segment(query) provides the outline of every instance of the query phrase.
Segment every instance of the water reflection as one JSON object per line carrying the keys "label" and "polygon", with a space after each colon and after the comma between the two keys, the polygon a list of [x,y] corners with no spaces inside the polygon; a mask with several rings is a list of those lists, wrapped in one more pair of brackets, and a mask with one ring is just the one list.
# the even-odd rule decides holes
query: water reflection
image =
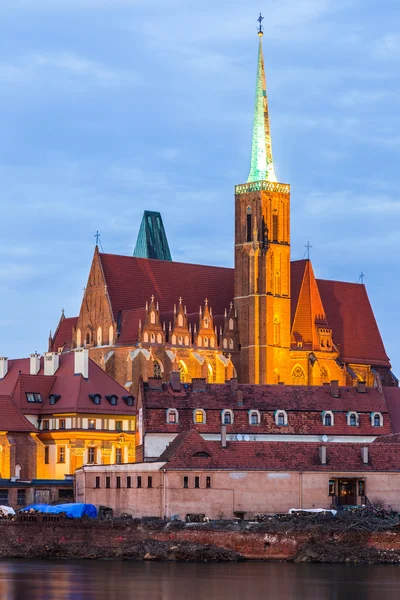
{"label": "water reflection", "polygon": [[146,563],[103,561],[64,562],[60,561],[2,561],[0,565],[0,600],[126,600],[131,598],[137,600],[290,600],[294,599],[321,600],[383,600],[400,598],[400,571],[398,566],[298,565],[275,563],[270,564],[260,563],[198,565],[171,563]]}

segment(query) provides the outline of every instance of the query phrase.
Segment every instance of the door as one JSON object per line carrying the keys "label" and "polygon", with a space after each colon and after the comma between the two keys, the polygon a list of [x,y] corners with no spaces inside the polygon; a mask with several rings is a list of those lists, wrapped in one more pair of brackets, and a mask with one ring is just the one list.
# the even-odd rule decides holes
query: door
{"label": "door", "polygon": [[356,505],[356,479],[339,479],[338,486],[338,496],[339,504],[345,506]]}

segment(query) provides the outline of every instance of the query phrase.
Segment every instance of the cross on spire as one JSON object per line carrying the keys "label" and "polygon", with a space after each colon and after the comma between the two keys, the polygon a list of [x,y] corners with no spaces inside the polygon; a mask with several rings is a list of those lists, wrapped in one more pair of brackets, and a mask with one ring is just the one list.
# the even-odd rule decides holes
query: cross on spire
{"label": "cross on spire", "polygon": [[305,244],[306,251],[305,253],[307,256],[308,261],[310,258],[310,250],[312,247],[312,246],[309,241],[308,241],[306,245]]}
{"label": "cross on spire", "polygon": [[96,239],[96,246],[98,246],[99,245],[100,235],[99,231],[97,230],[95,235],[94,236]]}
{"label": "cross on spire", "polygon": [[359,283],[363,284],[364,282],[365,275],[362,270],[359,276],[358,283]]}
{"label": "cross on spire", "polygon": [[151,297],[151,301],[154,302],[155,298],[155,297],[153,294]]}
{"label": "cross on spire", "polygon": [[179,297],[179,304],[182,304],[182,299],[183,301],[182,297]]}
{"label": "cross on spire", "polygon": [[260,14],[257,20],[259,22],[259,26],[258,33],[259,35],[263,35],[263,29],[262,22],[264,19],[260,11]]}

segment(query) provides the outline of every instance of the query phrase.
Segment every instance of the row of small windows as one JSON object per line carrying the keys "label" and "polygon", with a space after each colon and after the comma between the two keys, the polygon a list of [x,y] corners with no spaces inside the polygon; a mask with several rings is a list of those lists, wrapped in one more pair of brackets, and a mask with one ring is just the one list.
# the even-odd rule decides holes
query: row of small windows
{"label": "row of small windows", "polygon": [[[68,428],[66,419],[61,418],[56,421],[56,426],[51,428],[53,429],[64,430]],[[97,424],[96,419],[87,419],[87,429],[93,430],[97,429]],[[123,432],[123,420],[115,420],[114,423],[114,430],[118,432]],[[43,419],[41,422],[41,429],[44,431],[50,431],[50,419]],[[111,427],[107,427],[108,431]],[[71,426],[70,428],[75,428]],[[75,427],[80,428],[82,427]]]}
{"label": "row of small windows", "polygon": [[[129,489],[134,487],[140,489],[145,487],[145,482],[147,488],[153,488],[153,476],[148,476],[146,482],[146,478],[142,476],[137,476],[135,482],[133,476],[127,476],[125,482],[125,487]],[[116,476],[115,481],[115,487],[118,489],[122,488],[122,476]],[[103,486],[101,486],[102,481],[100,476],[96,476],[95,481],[95,488],[99,489]],[[105,488],[110,489],[111,487],[111,477],[106,475],[105,480]]]}
{"label": "row of small windows", "polygon": [[[277,410],[274,414],[274,421],[277,426],[288,426],[288,415],[286,411],[282,410]],[[195,409],[193,412],[193,422],[197,424],[206,424],[206,411],[203,409]],[[175,424],[179,423],[179,414],[177,409],[171,408],[166,411],[166,420],[168,424]],[[226,409],[221,412],[221,422],[225,425],[231,425],[234,421],[234,414],[232,410]],[[261,422],[261,413],[257,410],[250,410],[248,413],[248,421],[250,425],[259,425]],[[374,428],[383,426],[383,417],[381,413],[374,412],[370,414],[371,424]],[[326,426],[334,426],[334,414],[330,411],[324,411],[322,414],[322,424]],[[347,425],[352,426],[359,426],[359,415],[355,412],[348,412],[346,416]]]}
{"label": "row of small windows", "polygon": [[202,486],[201,484],[201,480],[200,476],[195,476],[192,481],[192,479],[188,476],[184,476],[183,479],[183,488],[187,489],[191,487],[198,489],[202,487],[209,489],[211,488],[211,476],[207,476],[204,478],[204,482]]}
{"label": "row of small windows", "polygon": [[[101,327],[98,327],[97,332],[96,338],[96,342],[97,346],[101,346],[105,344],[105,340],[103,338],[103,332]],[[108,345],[112,346],[114,343],[114,331],[113,326],[110,326],[108,333]],[[82,344],[82,334],[80,329],[77,329],[76,336],[76,344],[77,348],[80,348]],[[86,345],[92,344],[93,340],[91,332],[87,332],[84,338],[84,341]]]}
{"label": "row of small windows", "polygon": [[[26,397],[28,402],[33,403],[42,403],[43,401],[42,397],[40,393],[26,392]],[[114,395],[105,395],[105,399],[109,402],[109,404],[114,406],[118,404],[118,396]],[[102,397],[101,394],[89,394],[89,398],[91,399],[93,403],[98,405],[101,404]],[[61,397],[61,395],[51,394],[49,397],[49,405],[55,405]],[[129,406],[133,406],[134,402],[134,396],[123,396],[122,398],[125,403]]]}

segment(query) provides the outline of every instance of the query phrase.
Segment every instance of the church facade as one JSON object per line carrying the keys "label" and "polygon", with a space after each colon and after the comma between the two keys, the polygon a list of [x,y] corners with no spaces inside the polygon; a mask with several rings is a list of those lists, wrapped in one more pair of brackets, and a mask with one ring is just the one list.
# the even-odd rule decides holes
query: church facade
{"label": "church facade", "polygon": [[[273,160],[261,30],[260,33],[250,173],[247,182],[235,186],[235,269],[174,262],[171,258],[163,226],[141,226],[142,239],[134,256],[123,256],[101,253],[96,245],[87,285],[78,317],[66,318],[63,314],[54,335],[49,338],[49,350],[61,353],[84,347],[89,349],[90,357],[128,390],[136,395],[140,380],[154,378],[168,381],[171,372],[179,372],[181,382],[188,383],[204,377],[210,383],[220,383],[237,376],[240,382],[254,384],[321,385],[333,381],[352,387],[361,381],[369,385],[397,386],[364,285],[316,279],[310,260],[290,261],[290,186],[277,180]],[[146,253],[144,234],[150,228],[151,252]],[[159,223],[153,213],[152,223]]]}

